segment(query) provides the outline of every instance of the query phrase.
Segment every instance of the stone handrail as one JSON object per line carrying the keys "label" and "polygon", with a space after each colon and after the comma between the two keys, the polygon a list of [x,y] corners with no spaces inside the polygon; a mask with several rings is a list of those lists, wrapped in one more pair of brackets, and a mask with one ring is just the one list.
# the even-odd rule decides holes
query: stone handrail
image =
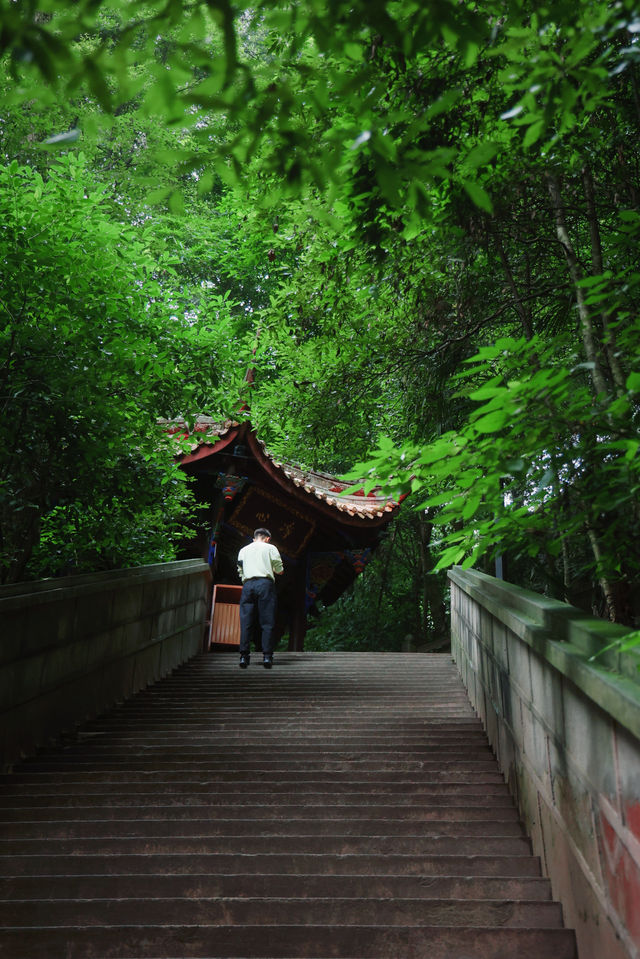
{"label": "stone handrail", "polygon": [[128,697],[202,650],[210,579],[209,565],[200,560],[188,560],[0,587],[0,763],[4,769],[56,736]]}
{"label": "stone handrail", "polygon": [[471,570],[451,569],[452,652],[473,703],[483,722],[543,867],[552,882],[554,897],[563,902],[566,924],[576,929],[580,959],[637,959],[640,952],[640,657],[635,653],[608,652],[591,662],[589,658],[629,630],[592,618],[578,609]]}

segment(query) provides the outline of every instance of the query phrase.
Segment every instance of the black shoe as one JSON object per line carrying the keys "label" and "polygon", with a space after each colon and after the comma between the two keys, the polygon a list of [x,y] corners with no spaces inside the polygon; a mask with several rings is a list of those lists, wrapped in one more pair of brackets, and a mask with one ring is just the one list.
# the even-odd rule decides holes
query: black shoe
{"label": "black shoe", "polygon": [[264,668],[270,669],[273,664],[273,654],[264,654],[263,660],[263,664]]}
{"label": "black shoe", "polygon": [[240,668],[247,668],[250,663],[250,654],[246,653],[241,653],[239,664]]}

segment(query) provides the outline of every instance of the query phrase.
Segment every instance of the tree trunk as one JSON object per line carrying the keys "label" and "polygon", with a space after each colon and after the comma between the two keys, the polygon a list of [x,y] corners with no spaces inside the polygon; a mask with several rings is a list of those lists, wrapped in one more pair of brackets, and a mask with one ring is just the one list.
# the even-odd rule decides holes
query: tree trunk
{"label": "tree trunk", "polygon": [[[598,573],[598,580],[604,595],[607,608],[608,617],[612,622],[617,622],[617,606],[612,585],[604,574]],[[588,520],[586,524],[588,537],[590,542],[595,560],[598,568],[601,564],[602,555],[599,542],[595,531]]]}
{"label": "tree trunk", "polygon": [[570,274],[574,284],[581,326],[583,343],[587,360],[592,366],[591,375],[596,394],[605,396],[608,391],[601,367],[591,316],[585,300],[584,289],[578,284],[582,278],[582,272],[567,228],[559,183],[555,176],[548,174],[547,179],[549,192],[552,202],[555,215],[557,236],[565,254]]}
{"label": "tree trunk", "polygon": [[[595,202],[595,194],[592,176],[589,168],[585,163],[582,173],[587,209],[587,215],[591,239],[592,265],[593,276],[601,276],[604,271],[600,233]],[[605,352],[618,397],[625,395],[625,377],[618,360],[614,334],[609,325],[606,311],[602,310],[601,314],[603,327]]]}
{"label": "tree trunk", "polygon": [[396,522],[393,527],[388,543],[383,567],[381,572],[380,585],[376,607],[374,622],[374,632],[376,643],[378,638],[382,600],[387,586],[388,572],[396,541],[398,527]]}
{"label": "tree trunk", "polygon": [[527,340],[531,339],[533,335],[530,308],[526,306],[521,297],[503,245],[500,235],[495,232],[494,237],[498,254],[502,263],[508,283],[514,298],[514,305],[522,326],[524,334]]}
{"label": "tree trunk", "polygon": [[[631,78],[631,84],[634,104],[638,123],[640,124],[640,92],[639,94],[637,75],[635,65],[633,59],[632,59],[628,67]],[[628,34],[630,44],[636,39],[634,34]]]}
{"label": "tree trunk", "polygon": [[422,512],[417,514],[420,550],[420,561],[423,587],[422,592],[422,611],[423,635],[425,640],[429,640],[429,612],[433,626],[433,638],[438,639],[447,635],[447,625],[443,591],[438,576],[432,573],[433,561],[431,554],[430,546],[433,529],[433,524],[426,513]]}

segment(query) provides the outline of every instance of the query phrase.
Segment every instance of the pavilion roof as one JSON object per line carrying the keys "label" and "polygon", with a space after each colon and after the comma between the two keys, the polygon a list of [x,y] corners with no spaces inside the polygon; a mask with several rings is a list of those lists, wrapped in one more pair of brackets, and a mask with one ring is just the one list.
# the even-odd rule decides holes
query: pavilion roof
{"label": "pavilion roof", "polygon": [[[179,433],[185,437],[200,434],[189,452],[179,457],[183,465],[216,453],[237,438],[245,440],[255,457],[281,485],[292,486],[295,490],[321,501],[339,512],[355,519],[374,520],[389,518],[399,505],[376,489],[365,495],[361,482],[350,483],[325,473],[302,468],[274,457],[258,437],[248,421],[225,420],[221,422],[210,417],[200,416],[196,419],[192,432],[188,434],[185,420],[168,421],[166,427],[169,433]],[[213,443],[207,443],[207,437],[212,437]]]}

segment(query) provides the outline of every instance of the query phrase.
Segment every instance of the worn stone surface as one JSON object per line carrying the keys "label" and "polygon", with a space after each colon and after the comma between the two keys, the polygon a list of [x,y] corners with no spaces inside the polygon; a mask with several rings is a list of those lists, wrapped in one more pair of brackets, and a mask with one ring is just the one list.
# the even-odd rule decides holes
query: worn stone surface
{"label": "worn stone surface", "polygon": [[0,666],[0,765],[5,767],[50,739],[55,735],[149,684],[200,651],[203,637],[210,575],[208,566],[201,561],[188,561],[0,588],[0,632],[3,638]]}
{"label": "worn stone surface", "polygon": [[575,928],[580,959],[596,959],[627,959],[633,951],[633,946],[629,939],[625,942],[615,934],[611,923],[604,913],[603,903],[599,897],[601,887],[594,883],[579,882],[579,878],[583,873],[584,865],[576,853],[577,847],[565,842],[558,828],[554,810],[541,801],[540,808],[540,820],[542,839],[545,851],[545,870],[552,879],[553,894],[562,902],[565,922]]}
{"label": "worn stone surface", "polygon": [[617,807],[624,824],[636,841],[640,844],[640,743],[625,730],[617,727],[615,732],[618,786]]}
{"label": "worn stone surface", "polygon": [[[577,933],[580,959],[636,959],[640,954],[640,686],[637,680],[637,656],[608,657],[621,670],[618,676],[588,658],[625,630],[590,619],[581,611],[472,571],[452,570],[452,650],[472,702],[479,711],[536,850]],[[501,695],[496,695],[498,662],[501,668]],[[480,621],[482,633],[471,627]]]}
{"label": "worn stone surface", "polygon": [[268,959],[576,959],[575,940],[551,894],[478,720],[449,655],[276,652],[273,670],[263,671],[260,659],[239,671],[237,654],[205,653],[50,749],[25,762],[0,781],[0,930],[0,956],[10,959],[163,959]]}

